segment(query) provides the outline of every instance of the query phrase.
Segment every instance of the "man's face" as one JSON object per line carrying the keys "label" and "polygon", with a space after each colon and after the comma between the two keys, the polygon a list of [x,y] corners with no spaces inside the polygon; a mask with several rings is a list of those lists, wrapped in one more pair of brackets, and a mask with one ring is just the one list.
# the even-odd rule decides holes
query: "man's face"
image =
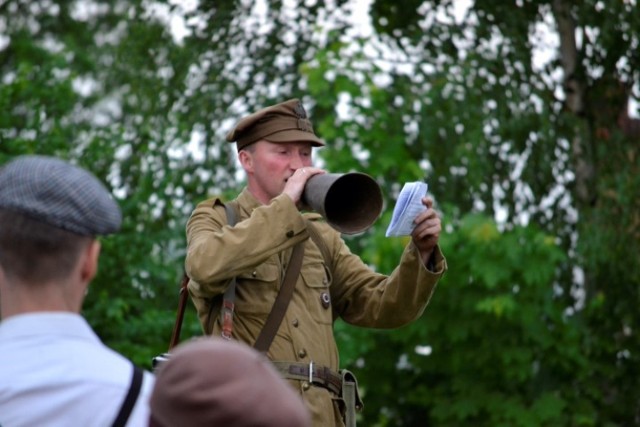
{"label": "man's face", "polygon": [[266,203],[275,197],[281,194],[288,179],[298,168],[312,166],[312,146],[310,142],[273,143],[263,140],[253,144],[240,155],[241,162],[248,175],[248,182],[249,188],[253,195],[258,198],[261,202]]}

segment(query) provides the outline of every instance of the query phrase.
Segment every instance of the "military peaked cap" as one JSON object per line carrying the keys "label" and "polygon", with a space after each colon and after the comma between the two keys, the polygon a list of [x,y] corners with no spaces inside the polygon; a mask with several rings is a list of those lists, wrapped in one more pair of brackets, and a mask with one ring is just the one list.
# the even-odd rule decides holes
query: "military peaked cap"
{"label": "military peaked cap", "polygon": [[18,157],[0,168],[0,208],[20,213],[49,225],[69,231],[79,235],[90,236],[109,234],[115,232],[120,228],[122,217],[120,208],[103,185],[94,175],[83,169],[56,158],[43,156],[32,155]]}
{"label": "military peaked cap", "polygon": [[282,103],[271,106],[258,111],[240,120],[228,134],[226,138],[228,142],[236,142],[238,151],[253,143],[263,139],[274,143],[299,142],[310,142],[314,146],[325,146],[324,142],[315,135],[312,125],[302,104],[298,99],[292,99]]}

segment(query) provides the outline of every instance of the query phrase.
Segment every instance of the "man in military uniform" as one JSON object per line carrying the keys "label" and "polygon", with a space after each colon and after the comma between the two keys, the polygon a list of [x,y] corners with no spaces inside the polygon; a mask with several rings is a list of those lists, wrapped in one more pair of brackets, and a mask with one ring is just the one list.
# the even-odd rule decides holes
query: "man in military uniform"
{"label": "man in military uniform", "polygon": [[[388,276],[374,272],[356,255],[351,252],[339,234],[315,213],[303,213],[302,193],[310,176],[326,172],[312,166],[312,148],[325,145],[315,134],[306,112],[299,100],[293,99],[264,109],[242,119],[227,136],[227,141],[237,143],[239,160],[247,175],[247,186],[235,200],[238,223],[229,227],[222,200],[212,199],[200,203],[191,215],[186,228],[188,247],[185,269],[190,278],[189,291],[198,311],[205,332],[220,336],[224,323],[217,317],[209,318],[213,300],[224,293],[235,276],[237,282],[232,338],[253,346],[272,309],[294,246],[303,241],[304,252],[302,266],[290,301],[278,330],[266,353],[282,373],[299,392],[311,412],[314,426],[345,426],[345,412],[360,402],[346,397],[339,372],[339,358],[332,325],[338,316],[351,325],[375,328],[393,328],[408,324],[421,315],[446,267],[446,262],[437,245],[442,223],[432,207],[432,199],[425,197],[422,201],[426,208],[415,219],[415,228],[396,269]],[[327,249],[323,251],[310,236],[312,226],[318,230]]]}

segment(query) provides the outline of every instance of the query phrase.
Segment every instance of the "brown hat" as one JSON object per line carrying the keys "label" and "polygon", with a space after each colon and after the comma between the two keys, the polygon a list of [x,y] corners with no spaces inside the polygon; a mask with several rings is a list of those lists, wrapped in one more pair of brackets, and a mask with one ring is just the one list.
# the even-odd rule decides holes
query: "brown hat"
{"label": "brown hat", "polygon": [[206,426],[264,427],[307,427],[311,425],[310,416],[301,398],[288,383],[283,380],[265,357],[247,345],[232,341],[208,337],[181,344],[158,369],[155,384],[150,401],[150,426],[164,427],[187,426],[193,427]]}
{"label": "brown hat", "polygon": [[258,111],[240,120],[236,125],[227,135],[226,139],[230,142],[237,142],[237,149],[239,150],[255,142],[263,139],[275,143],[280,143],[304,141],[311,142],[313,146],[325,146],[324,142],[315,135],[312,125],[302,104],[298,99],[293,99],[271,106]]}

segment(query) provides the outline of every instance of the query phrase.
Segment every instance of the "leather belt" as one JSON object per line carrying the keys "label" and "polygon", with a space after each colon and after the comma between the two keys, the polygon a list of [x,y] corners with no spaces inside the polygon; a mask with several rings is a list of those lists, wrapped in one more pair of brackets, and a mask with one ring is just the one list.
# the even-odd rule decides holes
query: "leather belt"
{"label": "leather belt", "polygon": [[327,367],[321,365],[317,365],[312,362],[309,363],[273,361],[272,363],[283,378],[287,379],[307,381],[311,384],[318,386],[324,387],[338,396],[341,396],[342,386],[342,378],[339,374]]}

